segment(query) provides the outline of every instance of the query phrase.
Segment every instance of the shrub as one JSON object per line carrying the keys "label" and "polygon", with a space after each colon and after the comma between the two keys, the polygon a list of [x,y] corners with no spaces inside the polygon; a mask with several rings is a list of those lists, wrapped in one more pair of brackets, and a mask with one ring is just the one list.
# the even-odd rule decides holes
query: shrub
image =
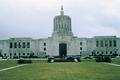
{"label": "shrub", "polygon": [[19,64],[23,64],[32,63],[32,60],[27,60],[21,59],[16,62]]}

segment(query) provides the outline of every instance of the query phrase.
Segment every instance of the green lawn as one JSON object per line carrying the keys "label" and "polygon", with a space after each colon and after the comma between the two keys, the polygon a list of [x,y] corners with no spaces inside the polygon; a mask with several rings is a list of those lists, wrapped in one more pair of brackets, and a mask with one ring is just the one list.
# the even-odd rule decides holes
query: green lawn
{"label": "green lawn", "polygon": [[6,60],[0,60],[0,69],[11,67],[17,65],[18,65],[16,61],[14,60],[8,60],[10,61]]}
{"label": "green lawn", "polygon": [[112,60],[113,63],[118,64],[120,65],[120,58],[116,58]]}
{"label": "green lawn", "polygon": [[5,71],[0,72],[0,80],[120,80],[120,67],[110,65],[106,64],[98,63],[92,61],[88,62],[90,61],[83,61],[79,63],[69,62],[61,63],[63,62],[58,63],[54,62],[56,63],[48,63],[44,61],[35,61],[31,64],[30,64],[17,68]]}

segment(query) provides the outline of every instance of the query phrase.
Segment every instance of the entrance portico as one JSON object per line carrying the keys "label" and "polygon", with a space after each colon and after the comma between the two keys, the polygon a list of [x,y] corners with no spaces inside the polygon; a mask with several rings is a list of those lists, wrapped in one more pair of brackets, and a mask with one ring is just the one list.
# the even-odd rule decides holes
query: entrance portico
{"label": "entrance portico", "polygon": [[67,56],[67,44],[65,43],[60,43],[59,46],[59,55],[60,57],[64,57]]}

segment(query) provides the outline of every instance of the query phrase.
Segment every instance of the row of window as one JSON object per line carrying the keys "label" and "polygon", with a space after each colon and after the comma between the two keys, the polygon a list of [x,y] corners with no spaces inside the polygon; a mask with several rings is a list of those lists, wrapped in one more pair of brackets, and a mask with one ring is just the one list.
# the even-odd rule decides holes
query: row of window
{"label": "row of window", "polygon": [[[10,56],[30,56],[30,55],[34,56],[36,54],[34,53],[10,53]],[[5,52],[3,56],[7,56],[7,52],[6,54]],[[45,53],[46,55],[46,52]]]}
{"label": "row of window", "polygon": [[[29,53],[18,53],[19,56],[25,55],[29,55],[31,54]],[[10,56],[15,55],[13,56],[17,56],[17,53],[12,54],[11,52],[10,55]],[[33,55],[36,55],[34,53],[30,53]]]}
{"label": "row of window", "polygon": [[96,47],[116,47],[117,45],[116,40],[104,40],[98,41],[97,39],[96,43]]}
{"label": "row of window", "polygon": [[104,51],[106,52],[102,51],[97,51],[94,53],[93,51],[92,54],[117,54],[117,51]]}
{"label": "row of window", "polygon": [[30,48],[30,42],[10,42],[10,48]]}
{"label": "row of window", "polygon": [[[10,48],[30,48],[30,42],[10,42]],[[46,43],[43,43],[44,46],[46,46]]]}
{"label": "row of window", "polygon": [[[19,56],[24,55],[25,55],[25,53],[18,53]],[[16,53],[12,54],[11,52],[10,55],[10,56],[14,55],[15,56],[18,54]],[[5,56],[7,56],[6,52],[4,55]],[[31,55],[30,54],[30,53],[27,53],[27,55]],[[31,53],[32,55],[36,55],[33,53]]]}

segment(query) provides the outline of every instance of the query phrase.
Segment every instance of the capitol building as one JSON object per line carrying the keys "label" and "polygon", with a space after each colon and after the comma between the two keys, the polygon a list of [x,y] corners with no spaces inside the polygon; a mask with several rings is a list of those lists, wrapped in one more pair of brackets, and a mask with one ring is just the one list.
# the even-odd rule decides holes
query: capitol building
{"label": "capitol building", "polygon": [[74,35],[72,31],[71,20],[70,16],[65,15],[64,12],[63,7],[61,7],[60,15],[55,16],[53,20],[54,24],[53,25],[54,29],[52,34],[51,37],[45,38],[36,39],[28,38],[11,38],[7,40],[0,40],[0,56],[4,58],[14,58],[27,57],[32,56],[37,58],[41,57],[50,56],[62,56],[60,57],[72,55],[85,56],[102,55],[120,55],[120,38],[119,38],[115,36],[95,36],[91,38],[79,38],[75,36]]}

